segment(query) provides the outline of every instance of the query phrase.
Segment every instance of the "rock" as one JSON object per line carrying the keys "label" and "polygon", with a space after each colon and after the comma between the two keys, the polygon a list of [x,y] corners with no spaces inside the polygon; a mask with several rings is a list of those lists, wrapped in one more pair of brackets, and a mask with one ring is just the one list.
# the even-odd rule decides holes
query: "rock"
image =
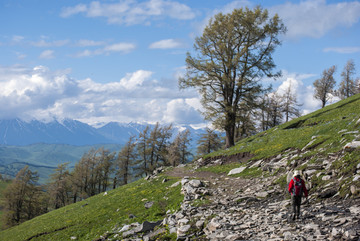
{"label": "rock", "polygon": [[204,186],[202,182],[199,180],[194,179],[189,181],[189,185],[191,185],[191,186],[196,188]]}
{"label": "rock", "polygon": [[332,188],[328,189],[327,189],[321,192],[318,196],[319,197],[324,199],[329,198],[333,196],[337,193],[337,190]]}
{"label": "rock", "polygon": [[190,220],[186,218],[182,218],[184,219],[180,219],[178,222],[179,225],[182,226],[187,225],[188,224]]}
{"label": "rock", "polygon": [[358,148],[360,148],[360,141],[352,141],[354,142],[347,143],[344,147],[343,149],[346,151],[349,151],[350,152]]}
{"label": "rock", "polygon": [[161,228],[144,236],[142,240],[147,241],[153,240],[153,236],[154,237],[162,233],[165,233],[166,231],[166,229],[165,228]]}
{"label": "rock", "polygon": [[146,202],[144,205],[146,209],[148,209],[152,207],[154,203],[153,201],[148,201],[150,202]]}
{"label": "rock", "polygon": [[211,232],[213,232],[217,230],[217,229],[221,227],[221,225],[218,221],[217,223],[217,220],[213,218],[209,224],[207,225],[207,229]]}
{"label": "rock", "polygon": [[351,213],[356,215],[360,215],[360,206],[353,206],[349,208],[349,209]]}
{"label": "rock", "polygon": [[191,226],[192,225],[184,225],[186,226],[181,226],[181,227],[177,229],[177,234],[179,238],[179,236],[181,237],[186,236],[187,232],[190,230]]}
{"label": "rock", "polygon": [[134,232],[138,233],[141,232],[147,232],[154,229],[154,228],[162,223],[162,219],[161,221],[154,222],[150,222],[146,221],[134,229]]}
{"label": "rock", "polygon": [[354,182],[360,179],[360,175],[355,175],[354,179],[353,177],[353,182]]}
{"label": "rock", "polygon": [[269,193],[265,191],[261,192],[260,192],[256,194],[256,197],[262,198],[266,198],[267,197]]}
{"label": "rock", "polygon": [[239,167],[241,168],[236,168],[231,170],[228,174],[228,176],[238,174],[244,171],[247,167]]}
{"label": "rock", "polygon": [[355,185],[351,185],[350,188],[351,193],[352,195],[356,195],[358,192],[358,190],[356,186]]}
{"label": "rock", "polygon": [[170,187],[174,188],[172,187],[176,187],[182,183],[179,181],[175,183],[170,186]]}
{"label": "rock", "polygon": [[196,222],[195,226],[200,229],[201,228],[203,228],[205,222],[202,220],[200,220]]}
{"label": "rock", "polygon": [[331,176],[330,175],[326,175],[321,178],[323,179],[321,180],[326,181],[331,179]]}

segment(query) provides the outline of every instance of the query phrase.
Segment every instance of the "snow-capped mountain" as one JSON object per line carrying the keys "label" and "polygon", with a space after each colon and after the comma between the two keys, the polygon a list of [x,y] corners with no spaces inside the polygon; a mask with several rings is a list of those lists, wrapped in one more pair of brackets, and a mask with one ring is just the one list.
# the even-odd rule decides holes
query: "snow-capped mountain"
{"label": "snow-capped mountain", "polygon": [[[148,124],[126,123],[111,122],[99,128],[93,127],[85,123],[78,121],[69,119],[65,119],[61,121],[55,120],[51,122],[47,123],[35,120],[28,122],[18,119],[14,119],[10,120],[0,120],[0,145],[6,145],[23,146],[37,143],[58,144],[64,144],[80,146],[85,145],[110,144],[125,144],[131,135],[136,137],[145,129]],[[189,129],[191,134],[192,142],[195,143],[201,133],[205,133],[203,129],[194,129],[189,126],[184,127],[174,127],[174,133],[173,137],[175,137],[177,132],[187,129]]]}
{"label": "snow-capped mountain", "polygon": [[39,121],[33,120],[29,122],[26,122],[19,119],[14,119],[10,120],[0,120],[0,144],[5,145],[27,145],[37,143],[63,144],[76,145],[89,145],[103,143],[114,143],[112,142],[108,142],[108,139],[101,135],[98,130],[84,123],[74,120],[66,119],[60,122],[56,120],[48,123],[44,123]]}

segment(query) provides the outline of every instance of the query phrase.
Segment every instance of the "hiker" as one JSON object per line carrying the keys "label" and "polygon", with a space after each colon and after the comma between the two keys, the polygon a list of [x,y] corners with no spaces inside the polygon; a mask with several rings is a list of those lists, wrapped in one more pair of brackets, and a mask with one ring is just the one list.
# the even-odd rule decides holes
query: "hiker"
{"label": "hiker", "polygon": [[296,170],[295,171],[293,177],[290,182],[289,185],[288,190],[290,194],[291,192],[292,197],[292,201],[293,213],[292,219],[295,220],[296,218],[299,219],[300,211],[301,201],[303,194],[307,199],[308,195],[308,191],[306,188],[304,180],[301,179],[300,171]]}

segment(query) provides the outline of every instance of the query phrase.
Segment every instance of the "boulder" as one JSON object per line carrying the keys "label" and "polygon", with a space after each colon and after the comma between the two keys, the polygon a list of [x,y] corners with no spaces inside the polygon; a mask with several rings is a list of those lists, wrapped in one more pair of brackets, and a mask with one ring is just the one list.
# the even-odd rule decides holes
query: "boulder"
{"label": "boulder", "polygon": [[244,171],[247,167],[239,167],[241,168],[236,168],[231,170],[228,174],[229,176],[232,175],[238,174]]}
{"label": "boulder", "polygon": [[162,223],[162,220],[155,222],[150,222],[146,221],[134,229],[134,232],[138,233],[141,232],[147,232],[153,230],[154,228]]}
{"label": "boulder", "polygon": [[360,141],[352,141],[354,142],[350,142],[345,145],[343,149],[346,151],[352,151],[358,148],[360,148]]}
{"label": "boulder", "polygon": [[331,189],[327,189],[321,192],[318,196],[320,198],[324,199],[329,198],[333,196],[337,193],[337,190],[333,188],[329,188]]}
{"label": "boulder", "polygon": [[191,226],[192,225],[186,225],[179,227],[177,230],[177,236],[180,237],[186,236],[186,233],[190,230]]}

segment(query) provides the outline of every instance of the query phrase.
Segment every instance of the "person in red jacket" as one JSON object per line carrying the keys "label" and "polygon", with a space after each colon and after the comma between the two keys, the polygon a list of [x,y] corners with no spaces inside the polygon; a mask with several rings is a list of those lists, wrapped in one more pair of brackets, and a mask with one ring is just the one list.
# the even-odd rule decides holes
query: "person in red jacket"
{"label": "person in red jacket", "polygon": [[292,219],[295,220],[296,218],[299,219],[300,213],[301,200],[303,195],[303,193],[306,198],[308,197],[308,191],[306,188],[305,183],[303,179],[301,179],[300,171],[296,170],[294,173],[293,178],[290,182],[288,188],[289,194],[290,192],[292,196],[292,200],[293,214]]}

